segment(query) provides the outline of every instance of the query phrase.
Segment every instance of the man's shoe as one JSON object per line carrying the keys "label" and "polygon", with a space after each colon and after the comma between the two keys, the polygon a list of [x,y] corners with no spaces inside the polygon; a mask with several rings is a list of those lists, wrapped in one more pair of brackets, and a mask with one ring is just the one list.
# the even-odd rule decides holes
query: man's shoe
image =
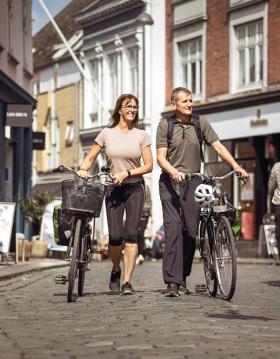
{"label": "man's shoe", "polygon": [[183,283],[180,284],[179,289],[179,293],[181,294],[190,295],[192,293],[190,289],[189,289],[187,285],[186,280],[184,280]]}
{"label": "man's shoe", "polygon": [[113,271],[112,269],[111,273],[109,285],[109,287],[112,293],[119,294],[120,292],[120,284],[121,270],[119,271]]}
{"label": "man's shoe", "polygon": [[175,283],[168,283],[167,288],[167,290],[165,294],[163,295],[166,297],[178,297],[180,295],[178,289],[179,285]]}
{"label": "man's shoe", "polygon": [[123,284],[121,288],[122,292],[122,295],[130,295],[134,293],[134,291],[131,284],[128,282],[127,282]]}

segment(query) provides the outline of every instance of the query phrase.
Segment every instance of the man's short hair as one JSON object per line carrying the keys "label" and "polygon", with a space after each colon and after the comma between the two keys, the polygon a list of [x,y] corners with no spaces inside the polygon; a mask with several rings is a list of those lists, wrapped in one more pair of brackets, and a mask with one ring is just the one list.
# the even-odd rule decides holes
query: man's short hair
{"label": "man's short hair", "polygon": [[192,95],[192,94],[191,90],[184,87],[177,87],[172,90],[171,97],[171,102],[175,102],[179,100],[179,96],[178,96],[180,92],[182,92],[188,95]]}

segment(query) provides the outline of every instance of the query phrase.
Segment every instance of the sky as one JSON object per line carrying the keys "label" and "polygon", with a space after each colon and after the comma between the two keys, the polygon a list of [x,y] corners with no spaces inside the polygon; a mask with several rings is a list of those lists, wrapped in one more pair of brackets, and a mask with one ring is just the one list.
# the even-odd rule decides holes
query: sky
{"label": "sky", "polygon": [[[42,7],[39,1],[37,0],[32,0],[32,34],[35,35],[49,20]],[[54,16],[64,8],[71,0],[44,0],[44,2],[47,7],[52,15]]]}

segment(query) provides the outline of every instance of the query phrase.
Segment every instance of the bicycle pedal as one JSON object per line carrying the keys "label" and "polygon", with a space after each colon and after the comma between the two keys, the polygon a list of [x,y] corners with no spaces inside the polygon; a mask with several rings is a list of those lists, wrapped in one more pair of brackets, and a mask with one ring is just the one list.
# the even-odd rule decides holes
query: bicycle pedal
{"label": "bicycle pedal", "polygon": [[62,275],[59,275],[55,277],[55,283],[58,284],[66,284],[67,282],[68,281],[66,276]]}
{"label": "bicycle pedal", "polygon": [[207,286],[204,284],[199,284],[201,285],[196,285],[195,287],[195,291],[198,292],[203,292],[207,291]]}

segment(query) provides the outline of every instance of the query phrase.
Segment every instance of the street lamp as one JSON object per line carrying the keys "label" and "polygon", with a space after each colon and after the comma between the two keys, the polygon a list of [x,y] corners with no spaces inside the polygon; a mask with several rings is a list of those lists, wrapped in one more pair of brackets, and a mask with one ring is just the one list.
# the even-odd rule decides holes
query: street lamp
{"label": "street lamp", "polygon": [[145,102],[145,66],[146,68],[145,59],[145,25],[153,25],[154,23],[153,19],[152,19],[151,15],[145,12],[141,12],[136,18],[135,21],[136,25],[142,26],[142,37],[143,35],[142,43],[143,47],[142,52],[143,74],[143,88],[142,92],[143,96],[143,107],[142,105],[143,111],[143,121],[145,118],[146,113]]}

